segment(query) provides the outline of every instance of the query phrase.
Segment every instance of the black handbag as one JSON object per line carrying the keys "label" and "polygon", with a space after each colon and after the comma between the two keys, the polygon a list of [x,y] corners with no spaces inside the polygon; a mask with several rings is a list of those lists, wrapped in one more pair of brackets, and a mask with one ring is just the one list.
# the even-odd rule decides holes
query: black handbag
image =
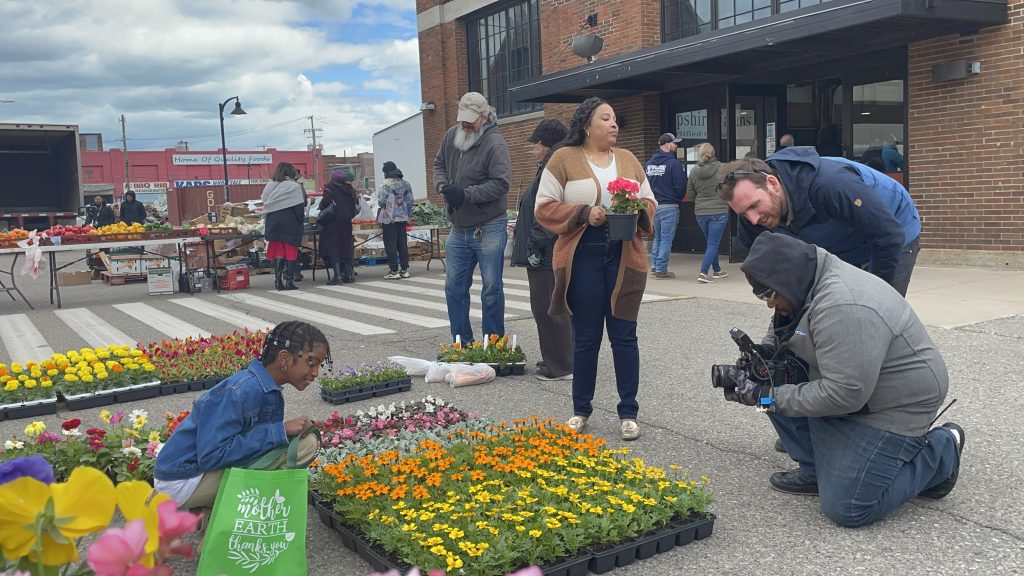
{"label": "black handbag", "polygon": [[331,223],[337,216],[337,204],[333,202],[317,215],[317,223],[322,225]]}

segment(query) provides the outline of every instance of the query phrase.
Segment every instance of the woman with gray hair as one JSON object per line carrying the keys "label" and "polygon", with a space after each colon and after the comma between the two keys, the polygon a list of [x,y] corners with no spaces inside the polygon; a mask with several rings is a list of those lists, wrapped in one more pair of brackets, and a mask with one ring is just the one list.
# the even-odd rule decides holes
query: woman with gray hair
{"label": "woman with gray hair", "polygon": [[728,206],[717,194],[721,163],[715,156],[715,148],[709,143],[703,143],[698,147],[699,163],[691,171],[688,179],[685,200],[694,200],[696,221],[706,240],[706,248],[697,282],[710,283],[728,275],[721,267],[718,257],[720,242],[728,220]]}
{"label": "woman with gray hair", "polygon": [[275,261],[275,289],[280,290],[294,290],[298,288],[292,283],[298,271],[298,249],[301,244],[305,217],[305,200],[302,188],[296,179],[298,170],[291,163],[279,162],[271,179],[265,187],[260,198],[263,202],[265,218],[265,238],[267,242],[267,258]]}

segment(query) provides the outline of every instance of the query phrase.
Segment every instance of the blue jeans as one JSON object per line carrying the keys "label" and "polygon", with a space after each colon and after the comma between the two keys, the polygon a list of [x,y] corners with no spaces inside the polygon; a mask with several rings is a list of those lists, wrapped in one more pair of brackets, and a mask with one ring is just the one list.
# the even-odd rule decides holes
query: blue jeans
{"label": "blue jeans", "polygon": [[445,293],[452,337],[461,336],[462,342],[473,342],[474,338],[470,318],[470,290],[475,269],[478,263],[483,283],[481,297],[483,334],[505,335],[504,324],[505,301],[503,281],[504,252],[507,241],[507,218],[499,217],[474,228],[452,228],[445,247],[446,282]]}
{"label": "blue jeans", "polygon": [[884,431],[844,417],[823,417],[815,418],[789,417],[776,413],[769,416],[784,446],[791,457],[798,462],[802,475],[817,479],[822,513],[841,526],[856,527],[870,524],[893,512],[922,491],[939,483],[949,477],[958,461],[958,451],[952,434],[947,429],[937,428],[920,437],[910,437]]}
{"label": "blue jeans", "polygon": [[669,258],[679,219],[679,204],[667,204],[657,208],[654,219],[654,235],[651,246],[652,263],[656,272],[667,272]]}
{"label": "blue jeans", "polygon": [[722,237],[728,221],[728,212],[723,214],[707,215],[700,215],[696,216],[697,222],[706,240],[706,250],[701,265],[700,272],[707,275],[712,267],[715,272],[720,272],[721,268],[718,256],[719,248]]}
{"label": "blue jeans", "polygon": [[616,318],[611,315],[611,297],[618,274],[622,247],[621,241],[609,242],[606,237],[606,226],[588,228],[581,238],[574,255],[570,282],[567,293],[567,301],[571,310],[574,334],[573,375],[572,391],[574,415],[589,416],[592,412],[592,400],[595,393],[599,355],[605,325],[611,345],[617,388],[620,400],[617,407],[619,419],[635,419],[638,412],[637,396],[639,381],[639,354],[636,331],[637,323]]}

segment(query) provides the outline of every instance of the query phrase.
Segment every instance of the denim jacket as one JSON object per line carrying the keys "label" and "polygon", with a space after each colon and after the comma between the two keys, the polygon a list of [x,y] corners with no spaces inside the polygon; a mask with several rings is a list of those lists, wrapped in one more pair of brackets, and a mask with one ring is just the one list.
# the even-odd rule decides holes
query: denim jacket
{"label": "denim jacket", "polygon": [[281,390],[258,360],[253,360],[247,368],[225,379],[196,399],[191,413],[178,427],[159,453],[155,467],[155,478],[167,481],[187,479],[212,471],[245,464],[274,448],[287,445],[288,441],[284,426],[284,398]]}

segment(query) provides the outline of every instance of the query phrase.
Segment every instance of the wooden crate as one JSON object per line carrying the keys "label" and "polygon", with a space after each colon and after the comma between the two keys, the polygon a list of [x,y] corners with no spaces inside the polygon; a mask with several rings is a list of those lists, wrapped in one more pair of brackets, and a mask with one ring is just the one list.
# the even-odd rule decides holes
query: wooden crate
{"label": "wooden crate", "polygon": [[107,284],[113,286],[123,285],[127,283],[146,282],[148,276],[139,274],[119,275],[112,274],[108,271],[102,271],[100,274],[103,281]]}

